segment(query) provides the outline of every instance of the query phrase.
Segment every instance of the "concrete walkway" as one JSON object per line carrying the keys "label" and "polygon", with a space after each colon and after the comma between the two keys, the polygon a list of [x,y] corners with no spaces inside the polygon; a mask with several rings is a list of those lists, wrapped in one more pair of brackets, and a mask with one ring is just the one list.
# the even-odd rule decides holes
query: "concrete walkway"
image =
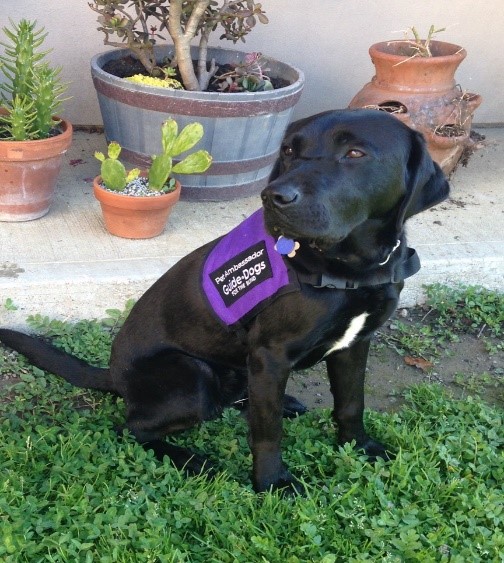
{"label": "concrete walkway", "polygon": [[[136,241],[117,238],[108,234],[103,227],[100,208],[92,193],[92,178],[98,173],[99,163],[93,156],[95,150],[106,150],[103,134],[76,132],[59,180],[56,199],[48,215],[35,221],[18,223],[0,223],[0,325],[23,327],[27,315],[36,313],[62,319],[101,318],[108,308],[122,308],[127,299],[136,298],[164,272],[183,256],[200,245],[226,232],[260,206],[260,197],[220,203],[194,203],[181,201],[172,213],[165,233],[154,239]],[[417,249],[422,261],[422,272],[407,280],[402,299],[403,306],[410,306],[422,300],[422,284],[435,282],[477,284],[504,291],[504,128],[479,130],[487,137],[483,147],[473,154],[467,167],[459,167],[452,179],[452,193],[449,200],[408,222],[409,244]],[[9,297],[17,309],[11,310],[4,305]]]}

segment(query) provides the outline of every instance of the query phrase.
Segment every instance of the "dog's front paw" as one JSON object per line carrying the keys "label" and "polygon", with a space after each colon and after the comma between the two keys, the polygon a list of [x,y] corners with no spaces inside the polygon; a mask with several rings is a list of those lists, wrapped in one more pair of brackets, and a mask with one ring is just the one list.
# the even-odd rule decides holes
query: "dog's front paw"
{"label": "dog's front paw", "polygon": [[377,461],[380,458],[386,461],[392,460],[395,457],[388,447],[384,445],[379,442],[370,438],[362,443],[356,444],[355,449],[364,453],[368,457],[368,461],[373,462]]}
{"label": "dog's front paw", "polygon": [[308,412],[308,408],[296,398],[290,395],[286,394],[283,401],[283,418],[293,418],[304,414]]}
{"label": "dog's front paw", "polygon": [[[285,394],[283,401],[283,418],[294,418],[298,416],[302,415],[308,412],[308,408],[296,398],[290,395]],[[232,406],[237,409],[243,411],[247,411],[249,404],[249,400],[247,396],[234,402]]]}
{"label": "dog's front paw", "polygon": [[163,440],[150,440],[152,441],[142,443],[144,449],[153,451],[155,456],[159,461],[163,462],[166,456],[178,470],[183,471],[189,476],[193,476],[202,474],[211,477],[216,473],[211,464],[205,456],[194,452],[186,448],[177,445],[171,444]]}
{"label": "dog's front paw", "polygon": [[263,478],[253,478],[253,484],[255,492],[263,492],[280,490],[284,494],[288,495],[299,494],[304,494],[304,487],[285,467],[280,474],[274,478],[273,477]]}

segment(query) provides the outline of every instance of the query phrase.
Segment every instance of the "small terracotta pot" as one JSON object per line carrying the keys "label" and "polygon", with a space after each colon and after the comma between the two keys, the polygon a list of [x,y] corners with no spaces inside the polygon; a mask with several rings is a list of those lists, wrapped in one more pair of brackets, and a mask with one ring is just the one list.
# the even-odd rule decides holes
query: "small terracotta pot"
{"label": "small terracotta pot", "polygon": [[48,212],[54,196],[57,179],[61,168],[62,158],[64,154],[71,145],[73,129],[71,123],[61,119],[62,133],[46,139],[21,141],[0,140],[0,221],[26,221],[36,219],[44,215]]}
{"label": "small terracotta pot", "polygon": [[178,202],[181,190],[181,184],[177,180],[175,190],[169,193],[151,197],[139,196],[131,196],[108,191],[101,187],[102,180],[100,176],[96,176],[93,182],[94,195],[100,203],[106,228],[112,234],[119,237],[134,239],[146,239],[160,235],[163,231],[173,206]]}

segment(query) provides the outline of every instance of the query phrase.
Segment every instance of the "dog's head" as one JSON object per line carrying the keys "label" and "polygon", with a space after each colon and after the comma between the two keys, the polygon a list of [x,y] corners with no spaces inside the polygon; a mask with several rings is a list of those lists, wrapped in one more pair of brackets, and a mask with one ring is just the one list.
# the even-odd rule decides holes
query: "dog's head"
{"label": "dog's head", "polygon": [[393,241],[400,236],[405,220],[445,199],[450,188],[440,168],[429,156],[423,137],[387,113],[374,110],[341,110],[326,112],[295,122],[288,128],[281,150],[281,154],[267,186],[262,193],[267,228],[274,235],[282,235],[299,241],[306,240],[331,254],[346,254],[345,241],[356,235],[372,244],[388,245],[387,241],[376,241],[377,232],[386,231]]}

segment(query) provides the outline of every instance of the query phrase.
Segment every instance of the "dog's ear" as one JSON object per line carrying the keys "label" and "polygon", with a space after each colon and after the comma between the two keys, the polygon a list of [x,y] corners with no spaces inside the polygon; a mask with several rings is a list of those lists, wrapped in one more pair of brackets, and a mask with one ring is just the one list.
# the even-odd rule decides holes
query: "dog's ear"
{"label": "dog's ear", "polygon": [[400,210],[398,218],[398,228],[401,229],[403,224],[408,218],[425,210],[444,200],[449,195],[449,185],[444,174],[438,164],[434,162],[428,153],[424,136],[411,129],[411,147],[406,169],[406,183],[407,193]]}

